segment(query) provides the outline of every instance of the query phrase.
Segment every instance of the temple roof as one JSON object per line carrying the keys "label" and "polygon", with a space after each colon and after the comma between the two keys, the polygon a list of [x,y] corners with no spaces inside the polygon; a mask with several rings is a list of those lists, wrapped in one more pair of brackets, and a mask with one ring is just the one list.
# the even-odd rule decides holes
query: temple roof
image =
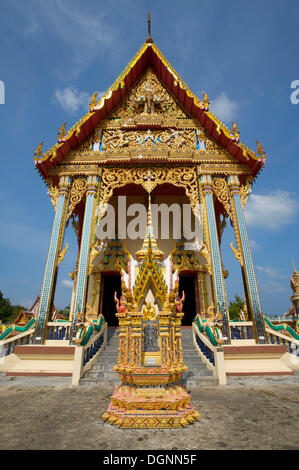
{"label": "temple roof", "polygon": [[194,95],[162,54],[156,44],[147,40],[114,83],[98,102],[95,93],[91,100],[88,113],[84,116],[66,132],[63,124],[59,132],[57,143],[43,154],[41,143],[35,151],[35,165],[42,177],[46,178],[50,167],[59,163],[69,152],[82,144],[93,132],[98,124],[112,113],[130,91],[147,68],[151,67],[167,90],[184,110],[193,118],[197,119],[204,128],[209,136],[241,163],[251,167],[254,178],[264,165],[266,159],[263,147],[257,141],[257,148],[255,152],[242,143],[239,138],[239,130],[233,121],[232,131],[209,110],[209,101],[205,91],[202,102]]}

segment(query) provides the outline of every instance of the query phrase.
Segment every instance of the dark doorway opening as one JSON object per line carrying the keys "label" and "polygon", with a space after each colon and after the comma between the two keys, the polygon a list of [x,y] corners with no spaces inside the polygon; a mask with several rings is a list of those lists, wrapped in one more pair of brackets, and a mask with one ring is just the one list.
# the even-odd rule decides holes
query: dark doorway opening
{"label": "dark doorway opening", "polygon": [[120,300],[121,292],[121,278],[120,274],[106,274],[102,276],[101,285],[101,295],[100,310],[109,326],[118,326],[118,319],[116,316],[116,304],[114,298],[115,291],[117,292],[117,296]]}
{"label": "dark doorway opening", "polygon": [[185,300],[183,306],[183,311],[184,315],[182,319],[182,326],[190,326],[193,320],[197,313],[195,282],[196,278],[196,274],[181,274],[179,278],[179,293],[181,298],[183,290],[185,294]]}

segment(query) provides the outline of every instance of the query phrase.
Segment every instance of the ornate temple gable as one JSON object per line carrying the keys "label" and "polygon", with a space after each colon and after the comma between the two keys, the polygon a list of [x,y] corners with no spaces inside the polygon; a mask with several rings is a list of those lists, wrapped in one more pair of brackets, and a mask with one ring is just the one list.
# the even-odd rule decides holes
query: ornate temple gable
{"label": "ornate temple gable", "polygon": [[[239,129],[235,123],[230,131],[209,109],[209,100],[205,92],[201,101],[192,93],[154,43],[144,44],[133,59],[105,95],[99,100],[93,95],[88,113],[66,132],[65,122],[58,132],[58,142],[44,153],[41,142],[35,152],[35,165],[44,179],[59,172],[59,167],[66,171],[66,165],[75,163],[104,165],[112,160],[130,162],[139,158],[163,159],[170,162],[179,162],[198,161],[232,159],[249,168],[254,178],[265,164],[265,155],[263,147],[257,141],[257,150],[254,152],[240,141]],[[79,175],[84,170],[81,166]],[[71,165],[71,175],[74,169]]]}
{"label": "ornate temple gable", "polygon": [[107,160],[112,161],[116,157],[128,158],[139,156],[141,152],[144,157],[181,157],[189,159],[202,159],[221,156],[232,160],[231,155],[211,138],[197,120],[195,120],[188,115],[166,89],[152,69],[148,68],[137,84],[132,89],[128,95],[111,115],[97,126],[92,137],[87,138],[84,143],[75,150],[71,151],[60,163],[86,163]]}

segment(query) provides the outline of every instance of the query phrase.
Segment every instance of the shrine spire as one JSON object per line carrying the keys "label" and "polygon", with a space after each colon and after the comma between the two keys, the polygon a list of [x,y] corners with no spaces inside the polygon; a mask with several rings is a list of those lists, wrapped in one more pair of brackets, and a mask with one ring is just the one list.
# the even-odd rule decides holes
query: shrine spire
{"label": "shrine spire", "polygon": [[154,42],[151,35],[151,23],[150,12],[148,12],[148,35],[146,41],[146,43],[152,43]]}

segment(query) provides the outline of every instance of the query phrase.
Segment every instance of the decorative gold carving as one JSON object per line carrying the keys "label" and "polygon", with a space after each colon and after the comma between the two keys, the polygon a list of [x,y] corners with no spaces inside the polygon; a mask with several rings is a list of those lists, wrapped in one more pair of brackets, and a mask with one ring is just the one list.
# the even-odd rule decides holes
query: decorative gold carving
{"label": "decorative gold carving", "polygon": [[59,195],[59,191],[58,187],[50,185],[48,191],[48,195],[50,196],[51,200],[52,203],[56,211]]}
{"label": "decorative gold carving", "polygon": [[67,251],[68,251],[69,246],[67,242],[66,245],[66,247],[62,250],[61,251],[59,254],[57,264],[57,268],[63,260]]}
{"label": "decorative gold carving", "polygon": [[206,93],[205,92],[204,90],[203,92],[204,98],[201,103],[203,107],[207,110],[209,109],[209,104],[210,102],[208,97]]}
{"label": "decorative gold carving", "polygon": [[87,183],[86,178],[75,178],[73,182],[71,190],[69,209],[67,218],[68,218],[72,215],[73,211],[78,203],[80,202],[84,195],[87,189]]}
{"label": "decorative gold carving", "polygon": [[[128,272],[128,263],[130,255],[125,246],[118,240],[110,240],[107,247],[103,241],[96,240],[93,244],[91,249],[89,269],[88,272],[91,273],[96,273],[104,271],[117,271],[121,272],[123,270]],[[99,255],[101,255],[98,265],[94,265],[94,259]]]}
{"label": "decorative gold carving", "polygon": [[167,114],[171,111],[172,117],[188,117],[175,102],[175,101],[161,84],[156,75],[151,68],[149,68],[136,86],[132,90],[123,104],[113,113],[111,117],[120,118],[118,117],[131,119],[130,118],[138,116],[149,118],[157,116]]}
{"label": "decorative gold carving", "polygon": [[256,140],[257,147],[257,151],[256,152],[260,157],[264,158],[266,157],[264,147],[263,148],[260,142]]}
{"label": "decorative gold carving", "polygon": [[91,248],[89,260],[89,267],[88,274],[91,274],[93,270],[94,266],[94,261],[97,256],[100,255],[102,247],[99,241],[97,240],[95,240]]}
{"label": "decorative gold carving", "polygon": [[206,260],[207,262],[206,267],[207,269],[209,274],[212,275],[213,273],[213,268],[211,264],[211,257],[210,252],[208,246],[206,242],[203,242],[202,245],[202,249],[201,247],[200,253]]}
{"label": "decorative gold carving", "polygon": [[60,142],[66,135],[66,131],[65,127],[67,122],[64,122],[60,128],[58,132],[58,142]]}
{"label": "decorative gold carving", "polygon": [[212,325],[216,325],[219,321],[223,319],[222,313],[218,311],[213,303],[208,307],[208,319],[210,324]]}
{"label": "decorative gold carving", "polygon": [[230,199],[228,187],[225,178],[214,178],[213,181],[213,189],[215,194],[218,199],[223,205],[227,213],[230,217],[231,218],[232,217],[230,203]]}
{"label": "decorative gold carving", "polygon": [[233,242],[231,242],[230,246],[232,251],[233,251],[235,258],[237,259],[241,266],[243,266],[243,262],[241,252],[233,246]]}
{"label": "decorative gold carving", "polygon": [[206,266],[201,265],[197,258],[196,259],[196,254],[194,250],[185,250],[185,241],[184,239],[177,243],[174,249],[171,254],[171,257],[173,265],[173,270],[178,270],[178,272],[183,271],[200,271],[205,272],[207,271]]}
{"label": "decorative gold carving", "polygon": [[39,158],[42,154],[43,156],[43,151],[42,149],[44,142],[41,142],[36,149],[34,154],[35,158],[35,160]]}
{"label": "decorative gold carving", "polygon": [[180,130],[176,129],[154,130],[149,129],[145,130],[132,130],[110,129],[108,130],[104,130],[103,135],[102,150],[104,151],[125,149],[142,151],[142,150],[175,149],[185,151],[196,151],[196,138],[194,130],[184,129]]}
{"label": "decorative gold carving", "polygon": [[[154,182],[160,185],[166,183],[172,184],[175,186],[182,187],[185,189],[187,197],[189,197],[192,209],[194,214],[196,213],[196,207],[199,203],[197,182],[196,171],[196,167],[180,167],[174,168],[156,167],[152,167],[150,171]],[[133,183],[140,185],[146,188],[147,183],[148,168],[145,167],[141,168],[103,168],[101,187],[100,205],[104,207],[111,197],[114,189],[120,187]],[[106,212],[102,211],[99,217],[100,218],[104,216]]]}
{"label": "decorative gold carving", "polygon": [[233,120],[232,123],[233,124],[231,132],[236,141],[238,142],[240,137],[239,130],[238,126],[237,125]]}
{"label": "decorative gold carving", "polygon": [[97,100],[98,92],[96,92],[92,95],[89,105],[89,110],[92,110],[97,104]]}
{"label": "decorative gold carving", "polygon": [[248,197],[250,194],[252,189],[251,186],[253,179],[252,177],[248,177],[246,180],[246,184],[240,186],[240,197],[243,210],[244,210],[246,204],[248,199]]}

